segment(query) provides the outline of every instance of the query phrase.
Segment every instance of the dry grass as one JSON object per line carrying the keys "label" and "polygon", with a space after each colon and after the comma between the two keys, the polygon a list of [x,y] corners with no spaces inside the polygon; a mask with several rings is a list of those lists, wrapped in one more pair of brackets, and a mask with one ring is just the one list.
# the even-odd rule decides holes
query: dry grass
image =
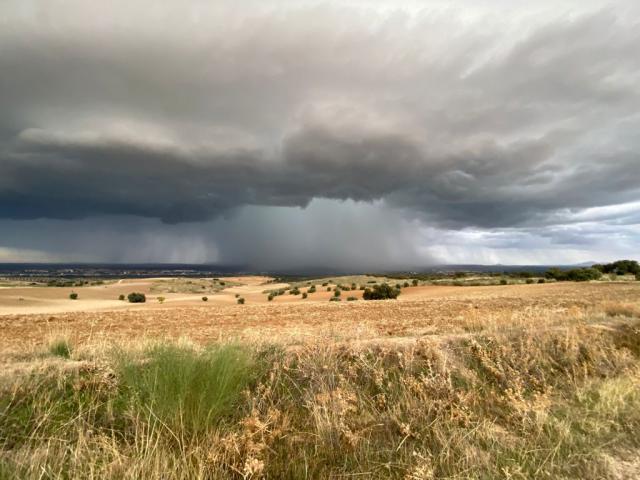
{"label": "dry grass", "polygon": [[638,478],[640,457],[640,324],[638,287],[627,285],[573,286],[552,285],[533,288],[501,287],[442,298],[379,302],[232,306],[216,309],[175,309],[152,312],[110,312],[56,317],[24,316],[3,318],[0,387],[0,478],[190,479],[265,478],[396,478],[400,479],[527,478]]}
{"label": "dry grass", "polygon": [[[127,345],[126,368],[122,366],[122,349],[84,348],[82,362],[72,361],[69,367],[57,360],[37,373],[15,375],[3,384],[0,405],[0,474],[5,478],[331,478],[356,475],[365,478],[615,478],[635,467],[640,446],[640,321],[617,318],[615,323],[574,322],[551,330],[514,329],[509,332],[426,338],[413,343],[341,345],[326,337],[289,349],[259,344],[232,347],[231,354],[211,357],[196,346]],[[202,398],[225,398],[221,408],[204,412]],[[219,394],[220,385],[234,385],[227,395]],[[161,375],[170,375],[166,383],[157,378]]]}

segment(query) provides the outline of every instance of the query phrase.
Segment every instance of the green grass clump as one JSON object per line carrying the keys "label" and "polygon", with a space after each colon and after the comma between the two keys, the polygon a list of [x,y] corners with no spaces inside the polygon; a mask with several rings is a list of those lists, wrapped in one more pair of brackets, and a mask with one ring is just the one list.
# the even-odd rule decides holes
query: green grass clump
{"label": "green grass clump", "polygon": [[120,362],[119,377],[125,391],[133,400],[134,405],[143,413],[149,414],[175,432],[186,432],[192,434],[202,433],[208,428],[233,412],[234,407],[238,405],[242,391],[247,388],[254,378],[252,357],[247,350],[233,345],[211,347],[200,352],[191,348],[169,345],[157,346],[149,351],[144,361],[138,362],[125,358]]}
{"label": "green grass clump", "polygon": [[49,346],[49,351],[52,355],[64,358],[70,358],[72,350],[72,347],[70,343],[67,339],[58,339],[51,342]]}

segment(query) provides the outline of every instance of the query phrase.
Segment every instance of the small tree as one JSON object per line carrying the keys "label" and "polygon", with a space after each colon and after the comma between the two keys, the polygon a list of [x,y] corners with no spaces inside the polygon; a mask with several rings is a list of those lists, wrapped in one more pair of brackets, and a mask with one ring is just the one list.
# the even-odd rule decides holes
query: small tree
{"label": "small tree", "polygon": [[403,285],[404,288],[406,288],[410,286],[409,282],[407,282],[405,281]]}
{"label": "small tree", "polygon": [[363,300],[368,300],[396,299],[400,295],[400,290],[393,288],[387,284],[380,285],[375,285],[372,289],[366,288],[363,293]]}
{"label": "small tree", "polygon": [[120,294],[119,296],[119,300],[122,301],[126,300],[125,299],[125,295],[124,294]]}
{"label": "small tree", "polygon": [[334,297],[340,297],[341,293],[341,290],[337,288],[334,291]]}
{"label": "small tree", "polygon": [[133,292],[129,294],[127,298],[130,303],[144,303],[146,302],[146,298],[145,294],[136,292]]}

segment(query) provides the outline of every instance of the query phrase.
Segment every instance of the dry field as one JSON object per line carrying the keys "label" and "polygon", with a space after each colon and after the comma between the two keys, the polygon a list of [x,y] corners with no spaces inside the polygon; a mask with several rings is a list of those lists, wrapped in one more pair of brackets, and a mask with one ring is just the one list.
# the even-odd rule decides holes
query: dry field
{"label": "dry field", "polygon": [[[356,296],[358,301],[328,302],[333,293],[320,286],[306,299],[286,293],[268,301],[265,291],[288,287],[264,277],[227,278],[223,289],[212,280],[148,279],[74,288],[80,299],[68,300],[70,288],[9,286],[0,289],[0,478],[390,478],[413,479],[452,478],[640,478],[640,296],[640,282],[563,283],[472,287],[422,286],[404,288],[398,300],[362,301],[360,290],[343,292],[341,297]],[[147,294],[146,304],[130,304],[116,299],[135,290]],[[236,305],[236,294],[246,299],[245,305]]]}

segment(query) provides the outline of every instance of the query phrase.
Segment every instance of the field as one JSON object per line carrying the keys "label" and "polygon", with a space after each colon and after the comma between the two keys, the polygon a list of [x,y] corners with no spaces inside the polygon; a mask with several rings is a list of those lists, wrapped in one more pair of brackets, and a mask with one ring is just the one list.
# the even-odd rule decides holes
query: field
{"label": "field", "polygon": [[[4,283],[0,295],[0,478],[390,478],[413,479],[450,478],[598,478],[627,479],[640,478],[640,287],[640,282],[573,282],[477,286],[418,285],[405,287],[397,300],[363,301],[360,287],[381,280],[370,276],[313,280],[317,292],[301,297],[310,288],[306,281],[288,285],[263,276],[230,278],[125,280],[73,288]],[[117,299],[134,291],[147,294],[147,303],[133,304]],[[341,291],[341,302],[330,302],[336,284],[357,288]],[[284,293],[267,300],[268,293],[298,286],[300,295]]]}

